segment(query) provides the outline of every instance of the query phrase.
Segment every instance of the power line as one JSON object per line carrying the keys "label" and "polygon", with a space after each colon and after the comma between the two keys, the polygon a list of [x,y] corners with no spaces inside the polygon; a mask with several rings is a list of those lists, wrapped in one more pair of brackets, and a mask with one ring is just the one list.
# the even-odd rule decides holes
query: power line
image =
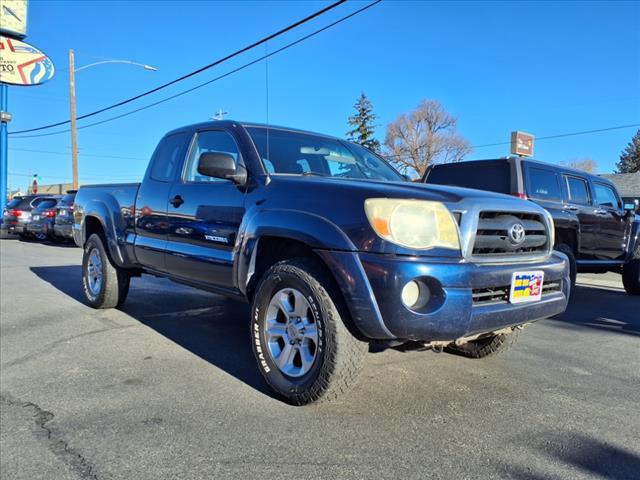
{"label": "power line", "polygon": [[[108,155],[92,154],[80,152],[80,155],[85,157],[106,158],[113,159],[136,160],[148,160],[148,158],[135,157]],[[58,155],[69,156],[71,152],[60,152],[44,150],[27,149],[15,148],[9,148],[9,150],[16,151],[29,152],[36,153],[53,154]]]}
{"label": "power line", "polygon": [[[77,128],[78,130],[95,126],[110,122],[155,106],[192,92],[247,68],[268,58],[290,48],[339,24],[368,9],[381,2],[383,0],[376,0],[371,3],[323,27],[284,46],[219,76],[183,91],[155,102],[121,114],[96,122],[84,125]],[[56,135],[70,132],[70,129],[48,133],[29,135],[22,135],[12,138],[16,139],[23,138],[32,138]]]}
{"label": "power line", "polygon": [[[115,176],[109,175],[81,175],[81,178],[85,179],[98,180],[119,180],[132,181],[136,179],[141,179],[142,175]],[[55,175],[43,174],[38,173],[38,177],[63,180],[71,182],[71,176],[59,176]],[[34,176],[34,174],[24,173],[8,172],[8,176],[28,177],[30,178]]]}
{"label": "power line", "polygon": [[[545,140],[559,138],[596,133],[607,131],[630,128],[635,127],[639,127],[640,123],[635,123],[637,124],[633,124],[618,126],[610,127],[598,129],[581,131],[561,134],[536,137],[535,141]],[[472,146],[473,149],[494,146],[506,145],[510,145],[511,142],[503,142],[473,146]]]}
{"label": "power line", "polygon": [[[348,1],[346,0],[339,0],[324,8],[280,30],[211,63],[198,69],[152,89],[98,110],[77,117],[76,120],[81,120],[127,104],[189,78],[205,71],[231,59],[300,26]],[[15,134],[24,133],[42,130],[68,124],[72,121],[68,120],[39,127],[12,132],[8,134]]]}
{"label": "power line", "polygon": [[[559,138],[582,135],[629,128],[636,127],[640,127],[640,123],[632,124],[589,130],[543,136],[534,138],[536,142],[538,141]],[[499,142],[479,145],[471,146],[472,149],[482,148],[496,146],[511,145],[510,140],[505,142]],[[396,154],[390,155],[383,155],[388,158],[396,158],[406,155]],[[413,151],[417,150],[419,151],[428,147],[424,144]]]}

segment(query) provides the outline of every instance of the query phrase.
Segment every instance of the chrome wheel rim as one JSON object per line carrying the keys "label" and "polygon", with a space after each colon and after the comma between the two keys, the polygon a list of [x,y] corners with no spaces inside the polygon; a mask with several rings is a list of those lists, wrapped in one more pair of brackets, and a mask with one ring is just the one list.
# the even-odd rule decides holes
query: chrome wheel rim
{"label": "chrome wheel rim", "polygon": [[290,377],[300,377],[309,372],[315,362],[318,352],[318,326],[311,309],[309,302],[301,292],[292,288],[285,288],[275,293],[271,299],[267,309],[265,323],[265,334],[267,347],[270,357],[281,372]]}
{"label": "chrome wheel rim", "polygon": [[98,296],[100,292],[103,280],[102,262],[99,250],[97,248],[93,248],[90,252],[87,264],[87,270],[86,274],[87,280],[87,285],[90,292],[94,297]]}

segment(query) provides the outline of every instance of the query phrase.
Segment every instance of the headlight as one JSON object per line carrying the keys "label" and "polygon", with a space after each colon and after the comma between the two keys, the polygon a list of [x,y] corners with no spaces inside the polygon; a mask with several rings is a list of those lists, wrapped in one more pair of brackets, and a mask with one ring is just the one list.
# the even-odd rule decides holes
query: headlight
{"label": "headlight", "polygon": [[365,212],[372,227],[378,236],[393,243],[412,249],[428,249],[437,247],[460,250],[460,245],[457,225],[451,213],[442,203],[434,201],[399,199],[378,198],[365,200]]}

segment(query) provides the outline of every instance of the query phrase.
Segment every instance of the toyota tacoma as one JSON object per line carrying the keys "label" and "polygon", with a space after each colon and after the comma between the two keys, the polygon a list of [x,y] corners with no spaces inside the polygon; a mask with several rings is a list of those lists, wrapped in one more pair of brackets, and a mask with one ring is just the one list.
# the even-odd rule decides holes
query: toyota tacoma
{"label": "toyota tacoma", "polygon": [[354,143],[327,136],[293,129],[231,121],[216,121],[179,128],[163,136],[154,153],[141,183],[80,187],[73,210],[73,236],[83,250],[82,283],[87,303],[94,308],[115,308],[125,302],[131,278],[147,273],[251,303],[250,336],[258,367],[268,384],[286,401],[298,405],[337,397],[351,386],[370,344],[394,346],[414,340],[437,351],[443,349],[477,359],[506,349],[524,324],[564,312],[571,289],[567,256],[554,250],[554,229],[552,217],[540,206],[511,196],[461,188],[410,183],[379,156]]}

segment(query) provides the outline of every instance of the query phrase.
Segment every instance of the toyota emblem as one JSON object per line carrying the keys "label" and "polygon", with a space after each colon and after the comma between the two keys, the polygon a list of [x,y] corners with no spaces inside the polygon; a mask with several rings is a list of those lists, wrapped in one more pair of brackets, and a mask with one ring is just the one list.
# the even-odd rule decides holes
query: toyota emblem
{"label": "toyota emblem", "polygon": [[524,242],[526,234],[525,229],[523,225],[519,223],[515,223],[510,227],[508,232],[510,240],[513,244],[518,245]]}

